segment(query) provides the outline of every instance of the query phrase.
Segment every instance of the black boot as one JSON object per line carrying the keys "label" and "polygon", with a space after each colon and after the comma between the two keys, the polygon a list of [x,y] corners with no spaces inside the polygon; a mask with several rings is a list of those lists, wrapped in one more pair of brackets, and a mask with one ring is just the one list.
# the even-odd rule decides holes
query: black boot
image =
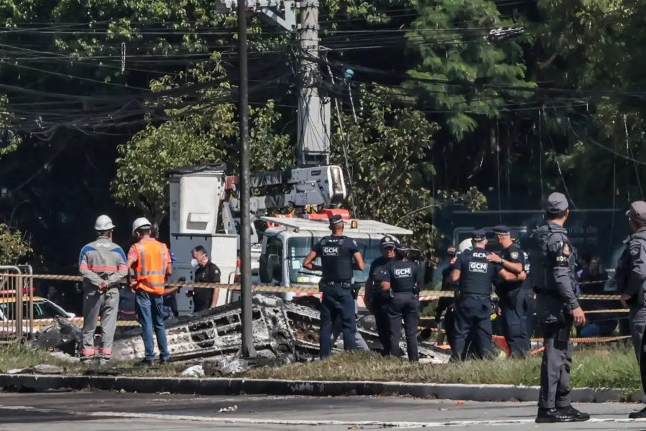
{"label": "black boot", "polygon": [[646,418],[646,407],[641,410],[636,412],[634,412],[629,414],[629,418],[632,419],[641,419]]}
{"label": "black boot", "polygon": [[562,412],[555,408],[548,409],[544,408],[539,408],[537,416],[535,420],[536,423],[547,423],[570,422],[574,422],[574,418],[570,415],[562,413]]}
{"label": "black boot", "polygon": [[586,421],[590,419],[590,415],[586,413],[581,412],[570,405],[566,407],[556,409],[562,414],[568,415],[572,417],[574,422],[582,422]]}

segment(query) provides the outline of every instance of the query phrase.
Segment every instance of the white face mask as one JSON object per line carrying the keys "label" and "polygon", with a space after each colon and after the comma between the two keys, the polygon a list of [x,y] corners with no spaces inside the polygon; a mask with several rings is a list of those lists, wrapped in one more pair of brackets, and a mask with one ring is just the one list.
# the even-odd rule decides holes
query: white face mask
{"label": "white face mask", "polygon": [[197,269],[199,266],[199,261],[198,263],[197,259],[193,258],[190,263],[193,268]]}

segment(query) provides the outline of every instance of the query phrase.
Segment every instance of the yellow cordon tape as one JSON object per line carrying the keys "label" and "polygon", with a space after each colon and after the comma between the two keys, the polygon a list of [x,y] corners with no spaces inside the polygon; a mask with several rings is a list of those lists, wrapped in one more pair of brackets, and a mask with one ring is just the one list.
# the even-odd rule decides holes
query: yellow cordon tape
{"label": "yellow cordon tape", "polygon": [[[294,287],[289,287],[270,285],[252,285],[252,291],[276,293],[282,293],[320,294],[318,287],[306,287],[302,286]],[[24,274],[6,273],[0,275],[0,277],[26,278],[32,279],[81,282],[84,279],[80,276],[44,274]],[[240,284],[208,283],[182,282],[170,282],[165,284],[166,287],[210,288],[217,289],[240,290]],[[454,291],[449,291],[424,290],[420,292],[419,300],[424,301],[435,300],[444,297],[454,297]],[[577,298],[581,300],[619,300],[621,295],[601,295],[583,294]],[[358,293],[361,295],[365,294],[364,288]]]}

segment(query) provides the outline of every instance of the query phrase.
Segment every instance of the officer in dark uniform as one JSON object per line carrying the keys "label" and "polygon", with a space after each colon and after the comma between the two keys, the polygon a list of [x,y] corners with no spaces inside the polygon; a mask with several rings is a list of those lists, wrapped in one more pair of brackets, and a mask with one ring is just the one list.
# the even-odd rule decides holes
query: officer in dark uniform
{"label": "officer in dark uniform", "polygon": [[[528,335],[530,338],[530,350],[531,348],[531,337],[533,336],[535,303],[533,286],[531,279],[531,266],[529,253],[524,250],[523,252],[525,264],[524,265],[524,270],[526,274],[529,293],[530,294],[529,299],[525,322]],[[520,246],[519,232],[513,231],[511,233],[511,238],[514,244]]]}
{"label": "officer in dark uniform", "polygon": [[395,237],[389,235],[382,238],[380,242],[380,250],[382,255],[373,261],[370,267],[365,289],[365,302],[368,309],[374,314],[376,326],[379,338],[383,348],[382,353],[384,356],[390,354],[390,339],[389,320],[387,314],[388,301],[384,301],[379,282],[375,283],[377,269],[384,266],[395,258],[395,251],[398,241]]}
{"label": "officer in dark uniform", "polygon": [[[511,356],[522,358],[526,356],[530,348],[530,336],[527,325],[527,316],[533,296],[530,280],[512,281],[497,280],[495,284],[501,313],[503,333],[511,352]],[[499,255],[492,253],[486,257],[489,261],[514,274],[525,272],[526,277],[529,273],[529,262],[525,260],[526,253],[517,245],[512,242],[510,230],[507,226],[499,225],[494,228],[494,233],[502,249]]]}
{"label": "officer in dark uniform", "polygon": [[417,336],[419,321],[419,302],[418,298],[419,288],[418,284],[420,271],[418,264],[408,259],[410,248],[403,244],[398,244],[396,250],[397,258],[378,269],[375,280],[380,283],[381,293],[388,304],[387,311],[389,320],[390,340],[390,356],[398,356],[400,350],[399,345],[403,320],[406,337],[408,361],[419,361]]}
{"label": "officer in dark uniform", "polygon": [[572,349],[569,337],[574,324],[582,326],[585,322],[585,315],[575,295],[573,247],[567,236],[567,231],[563,226],[569,215],[567,198],[562,193],[553,193],[548,196],[544,206],[547,223],[536,229],[532,235],[538,252],[530,253],[530,258],[535,259],[532,263],[532,281],[537,294],[537,312],[544,339],[544,348],[540,379],[541,385],[536,423],[544,423],[586,421],[590,416],[571,407],[569,395],[569,384],[572,359]]}
{"label": "officer in dark uniform", "polygon": [[[443,328],[448,342],[452,346],[453,334],[453,329],[455,312],[454,305],[454,297],[448,296],[439,298],[435,315],[435,320],[438,326]],[[442,280],[441,291],[450,292],[448,291],[454,292],[456,285],[448,280],[456,260],[457,250],[455,246],[451,245],[447,248],[445,262],[447,265],[442,271]],[[446,311],[443,322],[442,321],[442,314]]]}
{"label": "officer in dark uniform", "polygon": [[491,318],[492,304],[491,300],[492,284],[497,276],[507,281],[519,280],[523,273],[518,276],[488,261],[485,249],[487,242],[485,230],[477,230],[472,233],[473,250],[466,250],[458,256],[450,276],[450,281],[459,283],[456,295],[456,312],[454,328],[454,344],[452,348],[452,361],[465,360],[467,351],[467,339],[472,335],[478,357],[483,358],[489,358],[493,356],[492,328]]}
{"label": "officer in dark uniform", "polygon": [[[337,317],[340,316],[345,350],[352,350],[357,349],[355,336],[356,330],[355,304],[351,285],[354,269],[364,271],[364,261],[355,240],[343,235],[344,227],[344,221],[340,215],[333,215],[330,219],[330,228],[333,234],[325,237],[315,245],[303,262],[303,267],[310,270],[322,270],[322,278],[320,286],[323,295],[320,320],[320,357],[324,358],[330,356],[332,352],[332,342],[333,324]],[[321,257],[321,266],[312,263],[317,257]]]}
{"label": "officer in dark uniform", "polygon": [[[644,356],[643,344],[644,332],[646,328],[646,300],[645,296],[646,282],[646,201],[637,201],[632,203],[626,214],[633,233],[624,241],[626,247],[618,263],[615,275],[618,290],[621,294],[621,302],[623,306],[630,307],[629,322],[632,339],[637,360],[640,365],[640,371],[642,384],[646,389],[646,360]],[[646,418],[646,407],[638,412],[634,412],[629,415],[630,419]]]}

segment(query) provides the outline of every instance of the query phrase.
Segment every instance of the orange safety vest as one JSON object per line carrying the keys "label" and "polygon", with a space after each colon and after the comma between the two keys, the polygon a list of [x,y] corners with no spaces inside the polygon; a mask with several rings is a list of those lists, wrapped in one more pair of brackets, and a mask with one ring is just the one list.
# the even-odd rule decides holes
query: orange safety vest
{"label": "orange safety vest", "polygon": [[135,247],[137,251],[138,258],[135,270],[137,285],[137,289],[141,289],[151,294],[164,295],[164,286],[167,263],[167,248],[165,244],[155,240],[148,240],[136,243]]}

